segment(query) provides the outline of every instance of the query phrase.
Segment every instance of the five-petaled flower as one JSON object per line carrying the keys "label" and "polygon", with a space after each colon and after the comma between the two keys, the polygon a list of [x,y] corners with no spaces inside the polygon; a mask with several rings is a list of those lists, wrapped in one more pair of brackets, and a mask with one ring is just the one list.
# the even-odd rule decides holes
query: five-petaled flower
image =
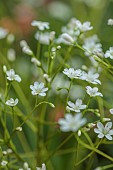
{"label": "five-petaled flower", "polygon": [[7,78],[9,81],[13,81],[14,80],[18,82],[21,82],[21,77],[19,75],[15,74],[15,73],[14,69],[10,69],[9,71],[6,71]]}
{"label": "five-petaled flower", "polygon": [[73,115],[69,113],[67,113],[66,115],[65,113],[65,118],[60,118],[58,121],[58,123],[60,126],[61,131],[66,132],[70,131],[75,132],[87,122],[86,118],[82,118],[82,114],[80,113],[76,113],[78,114]]}
{"label": "five-petaled flower", "polygon": [[33,91],[31,92],[33,96],[34,95],[46,96],[46,93],[45,92],[49,89],[44,87],[44,83],[43,82],[39,83],[40,82],[34,82],[34,85],[30,85],[30,89]]}
{"label": "five-petaled flower", "polygon": [[104,128],[104,126],[101,122],[97,122],[97,127],[99,128],[95,128],[94,131],[94,132],[98,134],[98,138],[102,138],[105,137],[109,140],[112,140],[112,136],[110,135],[113,135],[113,129],[111,130],[110,130],[112,126],[112,122],[107,122],[107,124],[106,124]]}
{"label": "five-petaled flower", "polygon": [[75,70],[74,68],[68,68],[70,69],[65,68],[63,72],[63,73],[69,77],[69,78],[73,79],[74,78],[78,78],[82,75],[82,71],[79,69]]}
{"label": "five-petaled flower", "polygon": [[68,103],[68,105],[66,109],[69,110],[76,112],[80,112],[81,109],[85,109],[86,107],[87,106],[82,104],[82,100],[80,99],[78,99],[74,102],[76,103],[72,103],[70,100]]}
{"label": "five-petaled flower", "polygon": [[98,88],[96,87],[93,88],[89,86],[87,86],[86,89],[87,94],[88,94],[92,97],[100,96],[103,97],[102,93],[98,92]]}
{"label": "five-petaled flower", "polygon": [[113,59],[113,47],[110,47],[109,50],[107,50],[104,56],[106,57],[104,58],[109,58]]}
{"label": "five-petaled flower", "polygon": [[17,97],[15,100],[12,98],[10,98],[10,99],[6,101],[6,105],[10,105],[8,106],[15,107],[13,106],[17,105],[18,101]]}

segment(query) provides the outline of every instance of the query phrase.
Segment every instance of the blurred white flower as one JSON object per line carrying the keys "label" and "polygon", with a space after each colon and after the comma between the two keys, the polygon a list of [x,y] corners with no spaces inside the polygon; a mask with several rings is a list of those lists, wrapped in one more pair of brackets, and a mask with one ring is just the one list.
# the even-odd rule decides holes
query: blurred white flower
{"label": "blurred white flower", "polygon": [[16,57],[16,53],[14,49],[10,48],[9,50],[8,48],[7,55],[7,59],[12,62],[15,61]]}
{"label": "blurred white flower", "polygon": [[6,37],[8,33],[9,32],[5,29],[1,27],[0,28],[0,39],[2,39]]}
{"label": "blurred white flower", "polygon": [[2,166],[5,166],[9,163],[7,161],[3,160],[1,163]]}
{"label": "blurred white flower", "polygon": [[36,41],[37,40],[42,44],[49,45],[51,40],[52,41],[53,41],[55,37],[55,32],[53,31],[51,32],[46,32],[42,33],[36,32],[35,37]]}
{"label": "blurred white flower", "polygon": [[75,70],[74,68],[68,68],[70,69],[65,68],[63,72],[63,73],[69,77],[70,78],[79,78],[82,74],[83,72],[79,69]]}
{"label": "blurred white flower", "polygon": [[31,63],[32,61],[35,65],[40,66],[41,66],[41,64],[39,60],[33,57],[31,59]]}
{"label": "blurred white flower", "polygon": [[74,102],[76,103],[74,103],[70,101],[68,102],[68,106],[65,108],[75,112],[80,112],[80,110],[87,108],[85,107],[87,106],[82,104],[82,100],[80,99],[78,99]]}
{"label": "blurred white flower", "polygon": [[73,44],[74,43],[74,39],[68,34],[67,33],[63,33],[61,36],[61,38],[65,40],[66,41],[68,42],[66,43]]}
{"label": "blurred white flower", "polygon": [[104,58],[109,58],[113,59],[113,47],[110,47],[109,50],[107,50],[104,56],[106,57]]}
{"label": "blurred white flower", "polygon": [[21,47],[23,52],[28,55],[32,56],[33,55],[33,51],[31,50],[29,46],[25,40],[21,40],[20,43],[20,47]]}
{"label": "blurred white flower", "polygon": [[7,38],[7,42],[10,44],[14,42],[15,38],[14,34],[10,34],[12,33],[8,34]]}
{"label": "blurred white flower", "polygon": [[7,78],[9,81],[13,81],[14,80],[18,82],[21,82],[21,77],[19,75],[15,74],[15,73],[14,69],[10,69],[9,71],[6,71]]}
{"label": "blurred white flower", "polygon": [[102,53],[102,45],[103,44],[99,43],[99,37],[98,39],[97,35],[92,35],[94,36],[91,36],[87,38],[86,37],[84,41],[83,48],[86,50],[85,53],[86,56],[91,56],[93,54],[98,53]]}
{"label": "blurred white flower", "polygon": [[16,97],[15,101],[13,98],[10,98],[10,99],[6,101],[6,105],[10,105],[9,106],[13,107],[18,104],[18,99]]}
{"label": "blurred white flower", "polygon": [[34,85],[30,85],[30,89],[33,91],[31,92],[33,96],[34,95],[46,96],[46,93],[45,92],[49,89],[44,87],[44,83],[43,82],[39,83],[40,82],[34,82]]}
{"label": "blurred white flower", "polygon": [[86,89],[87,94],[88,94],[92,97],[100,96],[103,97],[102,93],[98,92],[98,88],[96,87],[93,88],[89,86],[87,86]]}
{"label": "blurred white flower", "polygon": [[36,167],[36,170],[46,170],[46,166],[43,162],[41,169],[40,167]]}
{"label": "blurred white flower", "polygon": [[113,19],[111,17],[109,20],[108,18],[108,23],[107,24],[111,26],[113,25]]}
{"label": "blurred white flower", "polygon": [[112,140],[112,136],[110,135],[113,135],[113,129],[111,130],[110,130],[112,126],[112,122],[107,122],[105,126],[104,128],[104,126],[101,122],[97,122],[97,127],[99,128],[95,128],[94,131],[94,132],[98,134],[98,138],[101,138],[105,137],[109,140]]}
{"label": "blurred white flower", "polygon": [[113,113],[113,108],[112,108],[109,110],[112,115]]}
{"label": "blurred white flower", "polygon": [[22,131],[22,127],[16,127],[16,130],[21,132]]}
{"label": "blurred white flower", "polygon": [[76,22],[76,26],[80,31],[81,32],[85,32],[93,29],[93,27],[89,25],[92,24],[88,21],[87,21],[82,24],[79,20],[74,21]]}
{"label": "blurred white flower", "polygon": [[82,114],[80,113],[74,114],[76,115],[72,115],[68,113],[66,113],[64,118],[60,118],[58,121],[58,123],[60,126],[61,131],[66,132],[70,131],[75,132],[87,122],[86,118],[82,118]]}
{"label": "blurred white flower", "polygon": [[32,26],[36,26],[40,31],[45,31],[43,30],[49,29],[49,23],[47,22],[45,22],[33,20],[31,24]]}
{"label": "blurred white flower", "polygon": [[29,166],[27,162],[24,162],[23,168],[19,168],[19,170],[31,170],[31,168],[29,168]]}
{"label": "blurred white flower", "polygon": [[3,65],[3,72],[6,73],[7,69],[6,65]]}
{"label": "blurred white flower", "polygon": [[89,70],[88,73],[84,72],[82,76],[80,78],[81,80],[85,80],[90,83],[95,84],[101,84],[100,80],[98,80],[99,74],[98,73],[94,73],[94,70]]}

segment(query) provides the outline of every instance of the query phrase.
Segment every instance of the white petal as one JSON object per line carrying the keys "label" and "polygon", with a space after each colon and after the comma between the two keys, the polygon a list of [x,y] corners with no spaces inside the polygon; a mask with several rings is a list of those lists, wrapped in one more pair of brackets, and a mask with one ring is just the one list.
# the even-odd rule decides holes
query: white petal
{"label": "white petal", "polygon": [[109,130],[109,128],[110,130],[112,126],[112,122],[107,122],[106,126],[105,124],[105,129]]}
{"label": "white petal", "polygon": [[97,126],[100,131],[102,131],[104,128],[103,124],[101,122],[97,122]]}
{"label": "white petal", "polygon": [[103,138],[104,136],[104,134],[100,133],[98,136],[98,138]]}
{"label": "white petal", "polygon": [[94,130],[95,133],[100,133],[100,130],[96,128]]}
{"label": "white petal", "polygon": [[109,140],[112,140],[112,137],[109,133],[104,136]]}

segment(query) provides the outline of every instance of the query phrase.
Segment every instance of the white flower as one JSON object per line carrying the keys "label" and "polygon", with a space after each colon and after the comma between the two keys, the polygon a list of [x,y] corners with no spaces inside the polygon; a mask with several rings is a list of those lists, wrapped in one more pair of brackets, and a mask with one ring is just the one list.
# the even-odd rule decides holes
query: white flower
{"label": "white flower", "polygon": [[102,93],[98,92],[98,88],[96,87],[93,88],[89,86],[87,86],[86,89],[87,94],[88,94],[92,97],[99,96],[103,97]]}
{"label": "white flower", "polygon": [[32,57],[33,53],[29,46],[24,46],[22,49],[22,50],[25,54],[30,55],[31,55]]}
{"label": "white flower", "polygon": [[55,32],[53,31],[51,32],[47,32],[41,33],[37,32],[35,35],[35,39],[37,40],[42,44],[49,45],[51,40],[52,41],[53,41],[55,37]]}
{"label": "white flower", "polygon": [[7,161],[3,160],[1,163],[2,166],[5,166],[9,163]]}
{"label": "white flower", "polygon": [[63,73],[69,77],[70,78],[78,78],[82,75],[82,71],[80,69],[76,70],[73,69],[75,68],[68,68],[70,69],[65,68],[63,72]]}
{"label": "white flower", "polygon": [[109,50],[107,50],[104,56],[106,57],[104,58],[109,58],[113,59],[113,47],[110,47]]}
{"label": "white flower", "polygon": [[21,77],[19,75],[15,74],[15,73],[14,69],[10,69],[9,71],[6,71],[7,78],[9,81],[13,81],[14,80],[18,82],[21,82]]}
{"label": "white flower", "polygon": [[12,62],[15,61],[16,57],[16,53],[14,49],[10,48],[9,50],[8,48],[7,55],[8,60]]}
{"label": "white flower", "polygon": [[71,44],[75,43],[74,42],[74,39],[68,34],[67,33],[63,33],[61,36],[64,40]]}
{"label": "white flower", "polygon": [[93,29],[93,27],[89,25],[91,24],[91,23],[87,21],[82,24],[79,20],[76,20],[76,24],[77,28],[82,32],[85,32]]}
{"label": "white flower", "polygon": [[33,91],[31,92],[33,96],[34,95],[46,96],[46,93],[45,92],[49,89],[44,87],[44,83],[43,82],[39,83],[40,82],[34,82],[34,86],[32,85],[30,85],[30,89]]}
{"label": "white flower", "polygon": [[19,170],[31,170],[31,168],[29,168],[29,166],[27,162],[24,162],[23,168],[19,168]]}
{"label": "white flower", "polygon": [[113,25],[113,19],[109,18],[111,19],[108,19],[108,23],[107,24],[111,26]]}
{"label": "white flower", "polygon": [[68,109],[75,112],[80,112],[81,109],[85,109],[86,107],[86,105],[82,105],[82,100],[80,99],[78,99],[74,102],[76,103],[72,103],[70,100],[68,103],[67,109]]}
{"label": "white flower", "polygon": [[39,60],[33,57],[31,59],[31,63],[32,61],[35,65],[40,66],[41,66],[41,64]]}
{"label": "white flower", "polygon": [[21,132],[22,131],[22,127],[16,127],[16,130]]}
{"label": "white flower", "polygon": [[95,84],[101,84],[100,80],[98,80],[99,74],[98,73],[94,73],[94,71],[93,70],[89,70],[88,73],[83,72],[85,73],[80,77],[80,79],[85,80],[90,83]]}
{"label": "white flower", "polygon": [[100,167],[95,168],[97,169],[93,169],[96,170],[102,170],[102,168]]}
{"label": "white flower", "polygon": [[60,118],[58,121],[58,123],[60,126],[61,131],[66,132],[70,131],[75,132],[86,123],[86,118],[82,118],[82,114],[80,113],[74,114],[76,115],[72,115],[68,113],[66,115],[65,113],[65,118]]}
{"label": "white flower", "polygon": [[17,97],[15,100],[13,98],[9,98],[11,99],[6,101],[6,105],[12,106],[12,107],[16,105],[17,105],[18,101]]}
{"label": "white flower", "polygon": [[91,36],[87,38],[86,37],[83,45],[83,48],[86,50],[85,53],[86,56],[91,56],[93,54],[98,53],[102,53],[102,45],[103,44],[99,43],[99,37],[98,39],[97,35],[92,35],[94,36]]}
{"label": "white flower", "polygon": [[0,28],[0,39],[2,39],[6,37],[8,33],[9,32],[5,29],[1,27]]}
{"label": "white flower", "polygon": [[113,129],[111,130],[110,130],[112,126],[112,122],[107,122],[107,123],[104,128],[103,124],[101,122],[97,122],[97,127],[99,128],[95,128],[94,131],[94,132],[98,134],[98,138],[103,138],[105,136],[108,140],[112,140],[112,136],[110,135],[113,135]]}
{"label": "white flower", "polygon": [[38,21],[34,20],[35,21],[32,21],[31,25],[34,26],[38,27],[39,30],[42,31],[46,29],[49,29],[49,23],[47,22]]}
{"label": "white flower", "polygon": [[43,163],[41,168],[37,167],[36,166],[36,170],[46,170],[46,165]]}
{"label": "white flower", "polygon": [[112,108],[109,110],[112,115],[113,113],[113,108]]}

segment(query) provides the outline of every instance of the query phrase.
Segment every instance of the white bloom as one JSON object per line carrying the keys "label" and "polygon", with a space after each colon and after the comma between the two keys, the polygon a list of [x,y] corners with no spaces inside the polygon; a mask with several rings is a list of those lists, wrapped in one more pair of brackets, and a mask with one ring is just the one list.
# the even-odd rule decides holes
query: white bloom
{"label": "white bloom", "polygon": [[9,163],[7,161],[3,160],[1,163],[2,166],[5,166]]}
{"label": "white bloom", "polygon": [[99,96],[103,97],[102,93],[98,92],[98,88],[96,87],[93,88],[89,86],[87,86],[86,89],[87,94],[88,94],[92,97]]}
{"label": "white bloom", "polygon": [[76,115],[72,115],[68,113],[66,115],[65,113],[65,118],[60,118],[58,121],[58,123],[60,126],[61,131],[66,132],[70,131],[75,132],[86,123],[86,118],[82,118],[82,114],[80,113],[74,114]]}
{"label": "white bloom", "polygon": [[31,55],[32,57],[33,53],[29,46],[24,46],[22,49],[22,50],[25,54],[30,55]]}
{"label": "white bloom", "polygon": [[75,43],[74,42],[74,39],[68,34],[67,33],[63,33],[61,36],[64,40],[71,44]]}
{"label": "white bloom", "polygon": [[97,169],[93,169],[96,170],[102,170],[102,168],[100,167],[95,168]]}
{"label": "white bloom", "polygon": [[112,136],[110,135],[113,135],[113,129],[111,130],[110,130],[112,126],[112,122],[108,122],[105,126],[105,128],[101,122],[97,122],[97,127],[99,128],[95,128],[94,131],[94,132],[98,134],[98,138],[103,138],[105,136],[108,140],[112,140]]}
{"label": "white bloom", "polygon": [[76,25],[78,29],[82,32],[84,32],[94,29],[92,28],[94,27],[90,26],[90,22],[87,21],[82,24],[79,20],[76,20]]}
{"label": "white bloom", "polygon": [[0,28],[0,39],[2,39],[6,37],[8,33],[9,32],[5,29],[1,27]]}
{"label": "white bloom", "polygon": [[94,71],[93,70],[89,70],[88,73],[83,72],[85,73],[80,77],[80,79],[85,80],[90,83],[95,84],[101,84],[100,80],[98,80],[99,74],[98,73],[94,73]]}
{"label": "white bloom", "polygon": [[31,92],[33,96],[34,95],[46,96],[46,93],[45,92],[49,89],[44,87],[44,83],[43,82],[39,83],[40,82],[34,82],[34,86],[32,85],[30,85],[30,89],[33,91]]}
{"label": "white bloom", "polygon": [[17,127],[16,130],[21,132],[22,131],[22,127]]}
{"label": "white bloom", "polygon": [[21,77],[18,75],[14,73],[16,72],[12,69],[8,70],[10,71],[6,71],[7,78],[9,81],[13,81],[14,80],[18,82],[21,82]]}
{"label": "white bloom", "polygon": [[42,44],[49,45],[51,40],[52,41],[53,41],[55,37],[55,32],[53,31],[51,32],[47,32],[41,33],[37,32],[35,35],[35,39],[37,40]]}
{"label": "white bloom", "polygon": [[113,108],[112,108],[109,110],[112,115],[113,113]]}
{"label": "white bloom", "polygon": [[78,78],[82,75],[82,71],[80,69],[74,70],[74,68],[68,68],[70,69],[65,68],[63,72],[63,73],[69,77],[70,78]]}
{"label": "white bloom", "polygon": [[106,57],[104,58],[109,58],[113,59],[113,47],[110,47],[109,50],[107,50],[104,56]]}
{"label": "white bloom", "polygon": [[8,48],[7,55],[8,60],[12,62],[15,61],[16,57],[16,53],[14,49],[10,48],[9,50]]}
{"label": "white bloom", "polygon": [[31,59],[31,63],[32,61],[35,65],[40,66],[41,66],[41,64],[39,60],[33,57]]}
{"label": "white bloom", "polygon": [[14,42],[15,38],[14,34],[10,33],[7,37],[7,42],[11,44],[12,43]]}
{"label": "white bloom", "polygon": [[35,21],[32,21],[31,25],[34,26],[35,26],[41,31],[46,30],[44,29],[49,29],[49,23],[47,22],[38,21],[34,20]]}
{"label": "white bloom", "polygon": [[94,36],[91,36],[87,38],[86,37],[83,45],[83,48],[86,50],[85,53],[86,56],[91,56],[93,54],[98,53],[102,53],[102,45],[103,44],[99,43],[99,39],[98,39],[97,35],[92,35]]}
{"label": "white bloom", "polygon": [[36,166],[36,170],[46,170],[46,165],[43,163],[41,168],[37,167]]}
{"label": "white bloom", "polygon": [[68,103],[67,109],[68,109],[75,112],[80,112],[81,109],[85,109],[86,107],[86,105],[82,105],[82,100],[80,99],[78,99],[74,102],[76,103],[72,103],[70,100]]}
{"label": "white bloom", "polygon": [[7,69],[6,65],[3,65],[3,72],[6,73]]}
{"label": "white bloom", "polygon": [[109,18],[111,19],[108,19],[108,23],[107,24],[111,26],[113,25],[113,19]]}
{"label": "white bloom", "polygon": [[18,101],[17,97],[15,100],[13,98],[9,98],[11,99],[6,101],[6,105],[12,106],[12,107],[16,105],[17,105]]}

